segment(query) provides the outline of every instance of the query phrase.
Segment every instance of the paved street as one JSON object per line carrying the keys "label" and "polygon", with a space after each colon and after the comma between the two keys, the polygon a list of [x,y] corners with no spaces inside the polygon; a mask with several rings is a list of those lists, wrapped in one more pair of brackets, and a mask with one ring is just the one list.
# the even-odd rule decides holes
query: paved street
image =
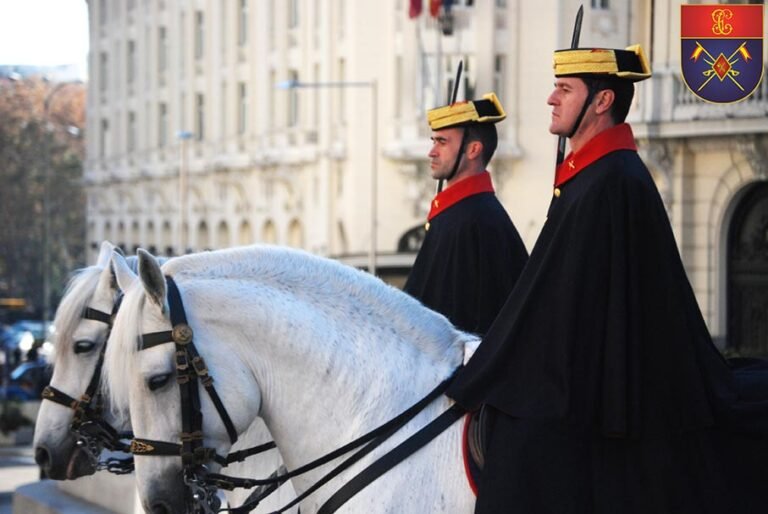
{"label": "paved street", "polygon": [[31,445],[23,446],[0,446],[0,514],[10,514],[12,511],[12,499],[13,491],[18,487],[28,483],[37,481],[39,478],[39,471],[34,461],[32,449]]}

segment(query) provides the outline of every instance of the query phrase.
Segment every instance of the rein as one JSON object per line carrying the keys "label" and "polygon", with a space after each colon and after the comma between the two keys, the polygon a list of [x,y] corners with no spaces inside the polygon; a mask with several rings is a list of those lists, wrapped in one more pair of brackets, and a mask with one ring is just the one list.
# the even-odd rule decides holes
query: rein
{"label": "rein", "polygon": [[[240,507],[224,509],[235,514],[243,514],[251,511],[269,494],[287,480],[323,466],[353,450],[357,450],[294,500],[271,514],[279,514],[295,506],[336,476],[350,467],[385,441],[411,420],[427,406],[445,392],[453,379],[453,375],[442,382],[423,398],[394,418],[368,433],[337,449],[293,471],[286,471],[282,468],[266,479],[239,478],[208,472],[204,464],[214,461],[225,466],[230,461],[203,445],[202,418],[197,381],[202,382],[226,428],[232,444],[237,440],[237,433],[231,420],[213,385],[213,378],[193,342],[193,330],[189,327],[178,287],[171,276],[166,276],[172,330],[142,334],[140,351],[167,343],[174,343],[176,347],[175,357],[178,383],[180,388],[182,424],[181,444],[138,438],[132,440],[130,450],[134,455],[181,456],[185,482],[193,493],[196,511],[213,512],[219,508],[214,489],[252,488],[257,486],[263,489],[263,493],[254,494]],[[331,514],[363,488],[441,433],[466,412],[459,405],[454,405],[437,418],[365,469],[339,490],[321,507],[319,514]],[[275,448],[275,444],[270,441],[249,455]]]}
{"label": "rein", "polygon": [[102,446],[110,450],[129,453],[129,445],[121,439],[131,437],[131,434],[121,434],[102,418],[103,402],[102,396],[98,389],[107,341],[111,331],[114,319],[122,299],[122,295],[118,295],[110,314],[87,306],[83,312],[82,318],[104,323],[108,326],[105,341],[98,358],[93,374],[85,391],[78,400],[51,385],[46,386],[41,395],[43,400],[48,400],[71,409],[75,412],[69,429],[77,436],[77,445],[85,449],[87,454],[97,470],[105,469],[116,474],[125,474],[133,471],[133,457],[123,459],[111,458],[101,462],[98,460]]}

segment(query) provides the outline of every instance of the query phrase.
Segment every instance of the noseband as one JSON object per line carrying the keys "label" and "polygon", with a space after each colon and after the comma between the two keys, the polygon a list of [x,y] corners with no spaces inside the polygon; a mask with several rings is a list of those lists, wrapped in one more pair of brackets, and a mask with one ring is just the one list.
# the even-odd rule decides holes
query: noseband
{"label": "noseband", "polygon": [[129,453],[129,445],[121,440],[132,435],[122,434],[102,418],[103,399],[99,389],[99,382],[106,346],[113,324],[114,318],[119,308],[122,298],[120,293],[116,299],[111,314],[89,307],[84,308],[82,318],[101,322],[107,325],[107,333],[92,376],[84,393],[77,399],[50,385],[45,387],[41,395],[43,400],[48,400],[71,409],[75,412],[69,429],[77,436],[77,444],[85,450],[97,470],[106,469],[116,474],[130,473],[133,469],[132,458],[124,459],[110,458],[103,462],[98,461],[102,447],[115,451]]}

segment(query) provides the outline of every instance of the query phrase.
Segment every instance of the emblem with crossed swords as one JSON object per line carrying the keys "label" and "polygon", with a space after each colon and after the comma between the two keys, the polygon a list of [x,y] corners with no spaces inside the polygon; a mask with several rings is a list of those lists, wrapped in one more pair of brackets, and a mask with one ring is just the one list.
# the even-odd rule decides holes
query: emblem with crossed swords
{"label": "emblem with crossed swords", "polygon": [[731,80],[744,92],[744,89],[735,78],[741,73],[737,70],[733,69],[733,65],[739,61],[739,57],[735,57],[737,53],[741,54],[745,62],[752,58],[745,47],[746,41],[741,44],[728,58],[722,53],[716,58],[711,55],[697,40],[696,43],[697,46],[690,58],[696,61],[703,51],[709,59],[703,59],[711,68],[701,73],[708,79],[698,88],[697,92],[703,89],[716,75],[721,82],[727,77]]}

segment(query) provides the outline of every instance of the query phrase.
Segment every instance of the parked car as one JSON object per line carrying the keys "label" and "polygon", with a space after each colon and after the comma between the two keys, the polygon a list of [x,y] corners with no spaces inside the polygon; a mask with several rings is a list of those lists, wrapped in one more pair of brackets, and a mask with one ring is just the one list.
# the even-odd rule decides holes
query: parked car
{"label": "parked car", "polygon": [[[52,345],[50,341],[54,329],[52,325],[48,324],[47,334],[44,322],[35,320],[19,320],[8,326],[3,332],[1,341],[4,358],[0,359],[12,369],[27,359],[35,359],[39,356],[46,356],[52,351]],[[32,355],[27,356],[31,351]]]}
{"label": "parked car", "polygon": [[7,387],[0,387],[0,399],[4,399],[20,401],[40,400],[43,389],[49,384],[52,373],[52,368],[42,359],[31,360],[24,362],[15,368],[10,374]]}

